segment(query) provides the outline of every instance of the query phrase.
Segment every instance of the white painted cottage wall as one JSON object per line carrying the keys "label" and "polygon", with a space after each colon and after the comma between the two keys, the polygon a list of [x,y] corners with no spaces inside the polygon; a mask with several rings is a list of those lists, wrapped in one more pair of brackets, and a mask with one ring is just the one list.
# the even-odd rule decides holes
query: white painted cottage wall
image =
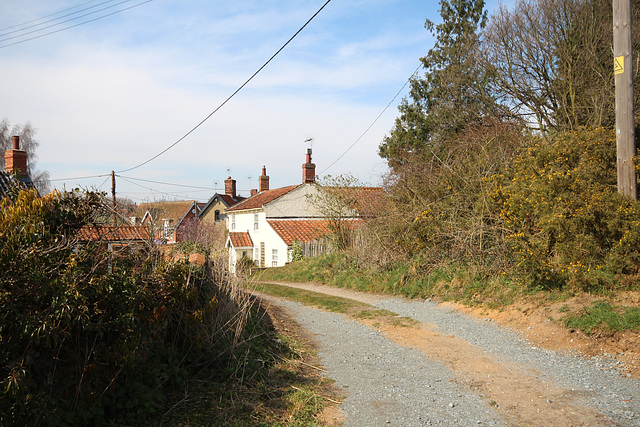
{"label": "white painted cottage wall", "polygon": [[323,216],[313,204],[313,198],[317,196],[318,190],[316,186],[312,184],[304,184],[265,206],[266,217],[270,219],[275,218],[317,218]]}
{"label": "white painted cottage wall", "polygon": [[[237,232],[248,232],[251,237],[254,247],[254,251],[251,257],[258,264],[260,260],[260,255],[261,243],[264,242],[265,250],[265,256],[264,258],[265,266],[270,267],[274,266],[273,249],[277,249],[277,260],[275,266],[284,266],[288,258],[288,247],[273,229],[268,224],[266,220],[267,216],[262,208],[243,212],[231,213],[227,219],[229,230]],[[255,226],[255,215],[258,214],[258,226],[256,230]],[[230,229],[235,215],[235,230]],[[232,261],[230,256],[230,264],[237,261],[236,256]],[[258,251],[256,255],[256,247]]]}

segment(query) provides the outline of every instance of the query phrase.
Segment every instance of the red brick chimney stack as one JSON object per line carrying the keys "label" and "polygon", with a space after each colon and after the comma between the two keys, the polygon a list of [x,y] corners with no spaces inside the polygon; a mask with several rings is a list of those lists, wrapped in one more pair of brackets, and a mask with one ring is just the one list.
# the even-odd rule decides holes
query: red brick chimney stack
{"label": "red brick chimney stack", "polygon": [[232,179],[230,176],[224,181],[225,183],[225,194],[230,196],[234,199],[236,199],[236,180]]}
{"label": "red brick chimney stack", "polygon": [[315,183],[315,165],[311,159],[312,149],[308,147],[306,155],[306,162],[302,165],[303,173],[303,184],[310,183]]}
{"label": "red brick chimney stack", "polygon": [[259,187],[258,191],[261,192],[269,190],[269,176],[266,175],[266,166],[263,166],[262,170],[262,174],[259,178]]}
{"label": "red brick chimney stack", "polygon": [[5,171],[15,173],[17,177],[22,178],[26,177],[27,173],[27,155],[26,151],[20,149],[19,136],[12,136],[13,150],[7,150],[5,153]]}

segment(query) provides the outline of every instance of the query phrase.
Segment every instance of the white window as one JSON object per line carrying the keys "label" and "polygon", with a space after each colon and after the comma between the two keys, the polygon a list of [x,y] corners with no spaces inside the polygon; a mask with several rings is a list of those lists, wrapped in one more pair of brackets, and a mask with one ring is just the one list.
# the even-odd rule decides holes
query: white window
{"label": "white window", "polygon": [[259,264],[260,256],[260,251],[258,247],[254,247],[253,254],[253,259],[256,264]]}
{"label": "white window", "polygon": [[256,212],[256,214],[254,214],[254,231],[259,229],[259,216]]}
{"label": "white window", "polygon": [[231,229],[232,231],[235,230],[236,226],[235,218],[235,214],[232,214],[231,217]]}
{"label": "white window", "polygon": [[278,250],[276,249],[272,249],[272,267],[277,267],[278,265]]}
{"label": "white window", "polygon": [[170,219],[162,219],[163,223],[162,238],[168,238],[170,233],[169,232],[169,227]]}
{"label": "white window", "polygon": [[265,244],[264,242],[260,242],[260,265],[261,267],[265,267],[266,265],[266,253]]}

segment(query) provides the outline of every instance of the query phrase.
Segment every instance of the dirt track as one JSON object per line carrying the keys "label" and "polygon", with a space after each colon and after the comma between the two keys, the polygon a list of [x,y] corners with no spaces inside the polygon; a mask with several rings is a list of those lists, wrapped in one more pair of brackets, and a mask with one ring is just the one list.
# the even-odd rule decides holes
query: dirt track
{"label": "dirt track", "polygon": [[[608,412],[606,408],[591,403],[611,398],[597,395],[599,386],[581,388],[567,386],[566,381],[554,378],[554,373],[541,371],[540,366],[532,366],[506,357],[502,357],[460,336],[444,333],[426,321],[411,327],[380,323],[374,320],[357,320],[370,330],[380,333],[386,339],[404,348],[419,350],[427,360],[443,364],[452,372],[455,384],[471,395],[479,396],[501,421],[497,424],[516,425],[640,425],[640,394],[631,396],[624,388],[633,382],[633,388],[638,389],[637,381],[626,377],[626,371],[612,376],[626,384],[619,392],[621,406]],[[581,345],[577,336],[561,329],[551,328],[547,319],[541,320],[546,325],[535,324],[542,318],[533,314],[509,317],[503,313],[496,313],[495,319],[522,331],[532,349],[544,350],[545,343],[551,344],[546,351],[572,348],[579,351]],[[389,297],[355,292],[343,289],[309,284],[286,284],[295,287],[356,300],[380,307]],[[321,351],[332,343],[323,341],[331,334],[313,329],[318,321],[305,325],[318,338]],[[488,324],[495,324],[490,313],[485,310],[472,311],[465,309],[468,315],[478,317]],[[362,423],[349,417],[347,413],[347,425],[367,425],[371,420]],[[293,318],[300,319],[305,308],[296,307]],[[530,325],[523,321],[526,316],[531,320]],[[442,414],[440,419],[447,423],[446,416]],[[545,341],[545,334],[551,338]],[[585,373],[587,378],[594,375]],[[337,384],[343,386],[340,379]],[[331,368],[328,375],[332,376]],[[275,303],[279,302],[270,298]]]}

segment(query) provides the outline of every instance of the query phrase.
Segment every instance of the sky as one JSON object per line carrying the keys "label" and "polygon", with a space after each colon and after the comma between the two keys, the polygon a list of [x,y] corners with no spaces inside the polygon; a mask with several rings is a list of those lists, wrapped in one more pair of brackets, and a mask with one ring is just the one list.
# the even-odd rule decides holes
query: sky
{"label": "sky", "polygon": [[[139,203],[160,200],[207,200],[216,192],[224,193],[224,181],[229,175],[236,180],[239,194],[248,196],[265,165],[271,188],[301,183],[306,148],[312,148],[318,176],[351,175],[366,185],[380,185],[387,170],[386,162],[377,155],[378,146],[393,127],[398,105],[408,92],[408,85],[402,89],[435,41],[424,25],[426,18],[439,23],[438,2],[421,0],[331,0],[276,57],[223,106],[219,107],[257,71],[325,4],[326,0],[247,0],[241,1],[197,0],[7,0],[0,2],[0,85],[2,89],[0,119],[7,119],[12,125],[29,123],[37,129],[38,159],[35,169],[49,172],[53,187],[60,189],[85,188],[111,192],[110,172],[115,170],[117,195]],[[182,138],[173,148],[150,160]],[[497,3],[488,2],[489,11]]]}

